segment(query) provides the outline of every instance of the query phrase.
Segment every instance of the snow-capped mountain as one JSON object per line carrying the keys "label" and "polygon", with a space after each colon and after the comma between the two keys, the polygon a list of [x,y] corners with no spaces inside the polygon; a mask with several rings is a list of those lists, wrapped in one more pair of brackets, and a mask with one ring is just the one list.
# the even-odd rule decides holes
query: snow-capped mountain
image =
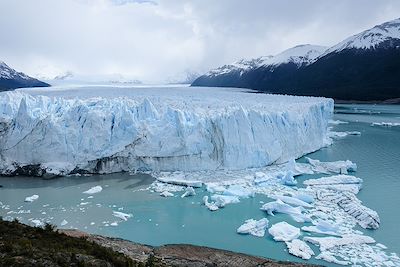
{"label": "snow-capped mountain", "polygon": [[315,45],[306,44],[304,45],[299,45],[292,48],[286,50],[274,56],[264,56],[257,58],[248,60],[244,59],[212,70],[205,74],[207,76],[214,76],[228,74],[232,72],[240,72],[240,75],[247,71],[259,68],[260,67],[268,67],[272,66],[276,67],[283,64],[287,64],[292,63],[299,67],[311,64],[323,53],[324,53],[327,47]]}
{"label": "snow-capped mountain", "polygon": [[329,48],[321,46],[309,45],[302,45],[294,47],[272,57],[263,57],[251,60],[244,60],[212,70],[193,81],[192,86],[211,86],[242,87],[255,89],[272,93],[279,93],[301,95],[323,96],[346,100],[383,100],[400,97],[400,19],[394,19],[350,37],[339,43]]}
{"label": "snow-capped mountain", "polygon": [[1,61],[0,62],[0,91],[4,91],[23,87],[40,87],[49,86],[49,85],[38,80],[28,76],[25,74],[21,72],[17,72],[17,71],[11,68],[5,63]]}
{"label": "snow-capped mountain", "polygon": [[386,43],[390,46],[392,41],[398,42],[400,38],[400,18],[376,26],[372,28],[350,37],[326,50],[325,55],[334,52],[338,52],[342,51],[346,49],[374,49],[379,48],[382,44]]}

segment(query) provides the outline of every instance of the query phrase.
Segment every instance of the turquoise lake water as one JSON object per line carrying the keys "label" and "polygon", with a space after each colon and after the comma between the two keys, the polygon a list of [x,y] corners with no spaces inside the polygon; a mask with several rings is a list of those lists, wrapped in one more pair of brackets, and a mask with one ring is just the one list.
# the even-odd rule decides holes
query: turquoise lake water
{"label": "turquoise lake water", "polygon": [[[301,261],[299,258],[289,255],[283,242],[275,242],[268,234],[263,238],[236,234],[236,229],[248,218],[261,219],[267,215],[260,210],[260,201],[268,201],[267,197],[259,195],[228,206],[216,212],[209,212],[200,202],[205,193],[203,188],[196,190],[197,196],[182,199],[178,196],[171,198],[162,198],[157,194],[144,190],[155,180],[147,174],[130,175],[125,173],[99,176],[79,177],[68,177],[48,180],[26,177],[0,178],[0,203],[0,214],[3,218],[18,217],[23,222],[28,223],[30,218],[47,220],[60,226],[62,219],[68,221],[64,228],[77,228],[85,231],[124,238],[137,242],[153,245],[177,243],[188,243],[225,249],[282,260]],[[323,161],[350,160],[358,164],[357,177],[364,179],[363,188],[358,195],[365,205],[377,211],[382,222],[379,230],[369,230],[359,229],[388,247],[388,252],[400,253],[399,207],[400,203],[400,126],[393,127],[371,126],[373,122],[400,122],[400,106],[378,105],[336,105],[334,119],[350,122],[334,126],[334,131],[360,131],[362,136],[350,136],[334,141],[333,145],[313,153],[308,156]],[[133,214],[133,217],[124,222],[111,215],[113,210]],[[104,190],[90,198],[82,192],[100,184]],[[271,225],[284,219],[296,226],[288,216],[278,215],[274,217],[268,216]],[[25,197],[38,193],[39,199],[31,203],[24,202]],[[297,178],[300,182],[306,178],[324,176],[322,175],[305,175]],[[311,260],[309,262],[332,266],[323,261]],[[31,210],[30,213],[13,214],[12,212]],[[104,226],[117,220],[119,226]]]}

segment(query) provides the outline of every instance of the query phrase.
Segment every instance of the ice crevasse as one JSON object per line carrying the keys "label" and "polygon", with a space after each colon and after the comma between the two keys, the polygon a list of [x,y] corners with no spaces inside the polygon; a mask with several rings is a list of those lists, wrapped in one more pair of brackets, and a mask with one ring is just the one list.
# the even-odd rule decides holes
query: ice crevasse
{"label": "ice crevasse", "polygon": [[66,175],[72,173],[109,173],[123,171],[150,170],[154,171],[236,169],[265,166],[275,163],[281,163],[319,149],[326,144],[327,126],[333,112],[333,100],[322,98],[256,94],[237,89],[207,88],[180,88],[164,90],[155,88],[138,89],[116,93],[119,97],[103,96],[94,97],[90,95],[75,98],[67,93],[55,95],[46,95],[46,91],[41,95],[29,94],[23,91],[0,93],[0,173],[12,175],[19,174],[41,175],[46,174]]}

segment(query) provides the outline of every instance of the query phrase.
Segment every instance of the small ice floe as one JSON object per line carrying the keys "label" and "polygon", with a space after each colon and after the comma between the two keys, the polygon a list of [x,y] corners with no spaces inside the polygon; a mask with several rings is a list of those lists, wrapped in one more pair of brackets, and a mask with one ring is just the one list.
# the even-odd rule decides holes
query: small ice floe
{"label": "small ice floe", "polygon": [[319,220],[321,221],[315,222],[313,221],[314,226],[305,226],[301,227],[301,230],[314,233],[330,235],[335,236],[340,236],[340,234],[338,234],[339,228],[339,227],[328,222],[323,220]]}
{"label": "small ice floe", "polygon": [[391,127],[400,126],[400,123],[394,122],[375,122],[370,125],[372,126],[376,126]]}
{"label": "small ice floe", "polygon": [[255,197],[254,196],[254,191],[248,188],[244,187],[240,185],[231,185],[226,189],[224,190],[222,194],[228,196],[235,196],[241,198]]}
{"label": "small ice floe", "polygon": [[292,197],[296,198],[300,200],[309,204],[313,203],[315,201],[313,196],[309,194],[300,192],[295,192],[297,193],[291,193]]}
{"label": "small ice floe", "polygon": [[118,222],[115,221],[115,222],[110,223],[110,226],[115,226],[113,227],[118,226]]}
{"label": "small ice floe", "polygon": [[269,222],[267,218],[263,218],[259,220],[250,219],[246,220],[244,224],[243,224],[237,229],[237,233],[242,234],[248,234],[259,237],[263,237],[265,235],[265,231],[268,226]]}
{"label": "small ice floe", "polygon": [[328,174],[332,173],[337,174],[346,174],[349,172],[353,172],[357,171],[357,165],[351,161],[349,160],[344,161],[324,162],[306,157],[307,162],[312,166],[313,171],[320,173]]}
{"label": "small ice floe", "polygon": [[39,197],[39,195],[35,195],[37,194],[30,196],[25,198],[25,202],[32,202],[38,199]]}
{"label": "small ice floe", "polygon": [[134,215],[130,214],[129,214],[117,211],[113,211],[113,216],[117,217],[125,221],[126,221]]}
{"label": "small ice floe", "polygon": [[88,199],[92,199],[94,197],[92,195],[87,197]]}
{"label": "small ice floe", "polygon": [[303,214],[304,208],[302,207],[293,207],[283,202],[282,200],[278,199],[278,200],[264,204],[260,209],[265,211],[270,215],[274,215],[274,212],[287,214],[291,216],[296,222],[310,222],[311,220],[308,215]]}
{"label": "small ice floe", "polygon": [[192,196],[195,196],[196,194],[196,193],[193,187],[189,186],[190,187],[187,187],[185,191],[181,196],[181,198]]}
{"label": "small ice floe", "polygon": [[288,196],[278,195],[271,195],[270,198],[278,200],[278,199],[288,204],[296,206],[301,206],[307,208],[311,208],[314,206],[297,198]]}
{"label": "small ice floe", "polygon": [[209,198],[208,196],[204,196],[203,198],[203,202],[206,207],[211,211],[215,211],[219,209],[219,207],[213,202],[209,202],[209,200],[208,202]]}
{"label": "small ice floe", "polygon": [[158,177],[157,180],[164,183],[172,184],[182,186],[199,188],[202,187],[203,183],[204,182],[192,180],[186,180],[181,178],[169,177]]}
{"label": "small ice floe", "polygon": [[380,220],[379,216],[377,212],[361,204],[363,203],[352,193],[345,191],[330,190],[326,190],[317,190],[316,195],[318,200],[329,201],[335,203],[347,213],[356,219],[357,223],[362,227],[366,229],[378,229],[380,224]]}
{"label": "small ice floe", "polygon": [[95,186],[93,187],[88,190],[83,192],[83,193],[88,194],[95,194],[100,192],[104,189],[100,186]]}
{"label": "small ice floe", "polygon": [[333,263],[341,265],[349,265],[350,263],[350,262],[343,260],[338,260],[332,253],[328,252],[324,251],[326,252],[322,252],[314,258],[321,260],[322,260]]}
{"label": "small ice floe", "polygon": [[211,211],[215,211],[219,209],[220,208],[222,208],[229,204],[239,203],[240,202],[239,197],[235,196],[222,195],[218,194],[215,194],[210,197],[211,202],[209,202],[209,198],[208,196],[204,196],[203,198],[203,202],[206,207]]}
{"label": "small ice floe", "polygon": [[95,222],[91,222],[90,225],[95,225]]}
{"label": "small ice floe", "polygon": [[78,205],[82,206],[90,204],[90,202],[82,202]]}
{"label": "small ice floe", "polygon": [[291,225],[286,222],[280,222],[271,226],[268,231],[273,237],[274,241],[282,241],[287,242],[297,238],[300,236],[300,229]]}
{"label": "small ice floe", "polygon": [[168,191],[164,191],[160,193],[160,196],[165,197],[174,197],[174,194]]}
{"label": "small ice floe", "polygon": [[325,177],[314,179],[309,179],[302,182],[306,185],[312,186],[317,185],[328,185],[347,184],[362,184],[363,180],[360,178],[354,176],[346,175],[335,175],[333,176]]}
{"label": "small ice floe", "polygon": [[222,193],[226,188],[224,186],[220,185],[217,183],[207,183],[206,186],[206,190],[211,193]]}
{"label": "small ice floe", "polygon": [[340,139],[346,137],[350,135],[354,135],[358,136],[361,135],[361,132],[357,131],[349,131],[341,132],[331,131],[329,130],[327,134],[328,137],[334,139]]}
{"label": "small ice floe", "polygon": [[363,235],[354,234],[350,234],[348,235],[344,235],[341,237],[304,237],[304,241],[306,241],[319,246],[319,247],[321,251],[325,251],[334,248],[334,247],[350,245],[369,244],[375,243],[375,240],[371,237]]}
{"label": "small ice floe", "polygon": [[329,120],[328,123],[332,125],[347,124],[349,123],[347,121],[335,120]]}
{"label": "small ice floe", "polygon": [[311,256],[315,255],[314,251],[303,241],[299,239],[294,239],[291,241],[286,243],[289,253],[293,255],[301,258],[307,260],[311,258]]}
{"label": "small ice floe", "polygon": [[64,219],[60,224],[61,226],[65,226],[67,224],[69,224],[67,223],[69,222]]}
{"label": "small ice floe", "polygon": [[281,181],[282,184],[285,185],[289,186],[293,186],[297,185],[297,181],[296,181],[292,172],[290,171],[287,172],[283,174],[279,177]]}
{"label": "small ice floe", "polygon": [[37,219],[29,219],[29,221],[33,224],[34,224],[35,227],[40,227],[44,226],[44,224],[41,220]]}

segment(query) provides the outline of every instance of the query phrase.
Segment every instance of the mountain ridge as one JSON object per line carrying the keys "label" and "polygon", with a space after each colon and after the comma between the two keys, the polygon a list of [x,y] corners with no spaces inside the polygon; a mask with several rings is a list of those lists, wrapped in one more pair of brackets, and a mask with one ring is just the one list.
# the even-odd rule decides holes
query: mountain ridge
{"label": "mountain ridge", "polygon": [[[192,86],[208,86],[241,87],[254,89],[265,92],[272,93],[330,97],[342,100],[375,101],[381,101],[400,97],[400,19],[395,19],[369,29],[348,38],[329,48],[312,45],[296,46],[268,59],[264,63],[252,68],[246,68],[246,66],[233,64],[224,66],[224,72],[218,73],[219,68],[212,70],[193,81]],[[277,60],[283,55],[285,60]],[[272,64],[275,60],[277,64]]]}

